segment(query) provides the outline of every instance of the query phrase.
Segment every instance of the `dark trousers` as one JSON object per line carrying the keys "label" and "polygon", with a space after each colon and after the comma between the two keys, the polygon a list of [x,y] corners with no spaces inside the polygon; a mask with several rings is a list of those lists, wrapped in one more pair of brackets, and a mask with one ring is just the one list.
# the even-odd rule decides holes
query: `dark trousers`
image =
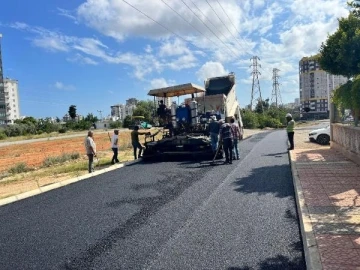
{"label": "dark trousers", "polygon": [[119,162],[118,157],[118,148],[112,148],[113,154],[112,161],[110,162],[115,163],[115,162],[118,163]]}
{"label": "dark trousers", "polygon": [[94,167],[93,163],[94,159],[94,155],[92,154],[87,154],[88,158],[88,172],[90,173],[94,171]]}
{"label": "dark trousers", "polygon": [[288,139],[290,144],[290,148],[291,150],[294,149],[294,132],[288,132]]}
{"label": "dark trousers", "polygon": [[[134,142],[132,143],[134,152],[134,157],[136,160],[139,156],[140,158],[142,153],[143,147],[139,142]],[[137,149],[139,149],[139,154],[137,157]]]}
{"label": "dark trousers", "polygon": [[232,162],[232,153],[233,145],[233,141],[230,137],[229,139],[223,139],[223,148],[225,153],[225,157],[227,162]]}

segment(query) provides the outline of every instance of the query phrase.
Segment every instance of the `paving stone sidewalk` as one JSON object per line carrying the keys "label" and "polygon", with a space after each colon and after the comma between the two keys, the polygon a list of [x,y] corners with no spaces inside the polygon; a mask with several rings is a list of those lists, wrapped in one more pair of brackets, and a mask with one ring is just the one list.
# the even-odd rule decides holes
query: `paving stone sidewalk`
{"label": "paving stone sidewalk", "polygon": [[[291,151],[290,155],[291,159],[295,187],[298,199],[300,199],[300,213],[298,214],[303,216],[302,220],[303,224],[307,219],[308,227],[305,226],[306,235],[313,235],[313,245],[315,252],[308,252],[309,256],[317,257],[319,261],[313,269],[317,268],[321,269],[360,269],[360,167],[346,158],[338,152],[327,147],[322,149],[300,149]],[[312,240],[307,239],[308,246],[310,241]]]}

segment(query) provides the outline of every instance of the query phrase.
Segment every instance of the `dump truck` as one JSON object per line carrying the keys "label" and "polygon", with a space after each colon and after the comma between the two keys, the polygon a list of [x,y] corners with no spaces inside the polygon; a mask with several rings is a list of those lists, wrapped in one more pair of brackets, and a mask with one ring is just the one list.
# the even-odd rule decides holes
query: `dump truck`
{"label": "dump truck", "polygon": [[[231,117],[235,117],[241,129],[243,128],[240,107],[236,94],[236,90],[235,75],[233,72],[228,75],[219,77],[212,77],[205,80],[205,92],[198,95],[195,99],[198,103],[198,110],[202,113],[206,115],[207,118],[210,115],[216,115],[217,119],[224,119],[227,123]],[[190,102],[192,99],[186,99],[186,102]]]}

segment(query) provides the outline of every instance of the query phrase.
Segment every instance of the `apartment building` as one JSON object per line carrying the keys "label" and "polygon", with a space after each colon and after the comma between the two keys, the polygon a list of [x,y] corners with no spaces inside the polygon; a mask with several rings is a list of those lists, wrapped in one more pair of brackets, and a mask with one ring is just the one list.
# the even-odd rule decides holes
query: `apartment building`
{"label": "apartment building", "polygon": [[131,117],[133,113],[136,107],[137,106],[132,103],[129,103],[129,105],[119,104],[118,104],[111,106],[111,118],[115,120],[124,120],[126,116],[130,115]]}
{"label": "apartment building", "polygon": [[163,101],[167,108],[170,108],[172,103],[172,98],[170,97],[165,97],[167,98],[161,97],[156,97],[156,101],[157,103],[161,100]]}
{"label": "apartment building", "polygon": [[311,110],[306,114],[312,118],[325,118],[329,117],[329,106],[330,102],[331,94],[336,88],[347,82],[347,78],[339,75],[332,75],[321,69],[318,60],[317,62],[318,56],[319,55],[308,57],[303,57],[299,62],[299,79],[300,101],[301,111],[304,113],[307,107]]}
{"label": "apartment building", "polygon": [[9,78],[5,78],[4,81],[5,107],[6,105],[6,124],[13,124],[15,119],[20,119],[20,113],[19,96],[18,85],[18,81]]}

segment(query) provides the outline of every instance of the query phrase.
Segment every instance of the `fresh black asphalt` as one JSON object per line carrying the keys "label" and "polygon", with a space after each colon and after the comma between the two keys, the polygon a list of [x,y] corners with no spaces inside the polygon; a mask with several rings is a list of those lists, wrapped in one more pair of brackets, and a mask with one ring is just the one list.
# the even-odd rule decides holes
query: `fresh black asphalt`
{"label": "fresh black asphalt", "polygon": [[137,163],[24,200],[0,208],[0,269],[185,269],[305,269],[303,254],[290,167],[288,159],[285,131],[275,131],[256,135],[240,143],[241,159],[230,165],[212,165],[205,161],[170,161],[158,163]]}

